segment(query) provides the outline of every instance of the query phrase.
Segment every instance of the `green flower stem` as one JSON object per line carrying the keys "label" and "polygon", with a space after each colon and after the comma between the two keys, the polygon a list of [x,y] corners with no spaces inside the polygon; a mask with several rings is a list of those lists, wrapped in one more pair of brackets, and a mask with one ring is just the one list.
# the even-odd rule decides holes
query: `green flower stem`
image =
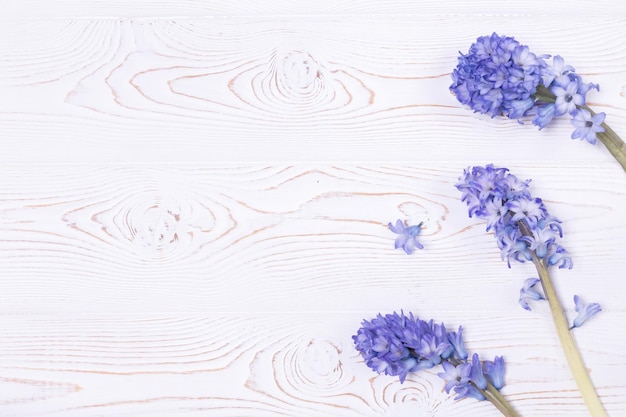
{"label": "green flower stem", "polygon": [[[618,136],[614,130],[609,127],[605,122],[601,126],[606,130],[604,132],[597,133],[597,137],[605,146],[618,163],[619,163],[624,171],[626,171],[626,143]],[[536,93],[534,96],[537,100],[547,103],[554,103],[556,98],[549,89],[542,85],[539,85]],[[592,116],[596,114],[588,105],[578,106],[579,107],[589,111]]]}
{"label": "green flower stem", "polygon": [[555,95],[547,88],[543,85],[539,84],[537,88],[536,92],[533,96],[538,100],[545,103],[555,103],[556,99]]}
{"label": "green flower stem", "polygon": [[[532,260],[536,268],[547,300],[549,304],[550,309],[560,342],[568,364],[581,395],[592,417],[609,417],[597,394],[594,386],[585,367],[582,357],[571,332],[566,318],[549,274],[547,265],[532,251]],[[528,227],[523,221],[518,222],[521,232],[525,235],[533,236]]]}
{"label": "green flower stem", "polygon": [[478,389],[485,397],[488,400],[506,417],[521,417],[521,415],[515,410],[501,393],[492,385],[489,382],[486,389]]}
{"label": "green flower stem", "polygon": [[[626,171],[626,144],[604,121],[601,125],[606,131],[597,133],[597,137],[605,146],[611,154],[618,162],[620,164],[624,171]],[[590,112],[592,116],[596,113],[586,105],[582,106],[582,108]]]}

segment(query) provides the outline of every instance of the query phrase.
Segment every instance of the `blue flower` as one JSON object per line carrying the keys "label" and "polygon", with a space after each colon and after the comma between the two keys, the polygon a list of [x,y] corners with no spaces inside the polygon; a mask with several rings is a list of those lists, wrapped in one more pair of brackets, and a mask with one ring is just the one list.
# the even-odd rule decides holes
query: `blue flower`
{"label": "blue flower", "polygon": [[447,333],[449,343],[453,346],[456,355],[459,359],[464,360],[468,358],[468,353],[465,348],[462,334],[464,329],[460,325],[458,332],[449,332]]}
{"label": "blue flower", "polygon": [[486,399],[481,390],[486,389],[490,381],[498,390],[503,386],[504,361],[500,356],[493,362],[481,362],[477,354],[473,355],[471,361],[467,360],[468,355],[462,338],[463,328],[459,327],[458,332],[447,332],[443,323],[438,324],[431,320],[427,322],[419,319],[411,314],[396,313],[384,315],[379,314],[372,320],[364,320],[356,335],[352,336],[356,348],[365,361],[366,365],[376,372],[399,377],[402,384],[410,372],[431,368],[438,364],[442,365],[444,371],[437,375],[446,381],[445,391],[449,393],[453,388],[457,395],[455,399],[470,397],[480,400]]}
{"label": "blue flower", "polygon": [[543,259],[550,265],[557,265],[561,268],[572,268],[572,262],[564,248],[557,242],[557,237],[562,237],[562,230],[559,220],[549,214],[541,198],[533,198],[528,190],[530,181],[522,181],[508,172],[507,168],[498,168],[490,164],[483,167],[477,166],[466,169],[456,185],[457,189],[462,193],[461,200],[467,204],[469,217],[475,216],[487,222],[487,230],[493,230],[503,260],[507,260],[509,267],[512,260],[523,262],[532,260],[533,252],[538,258]]}
{"label": "blue flower", "polygon": [[536,278],[530,278],[524,281],[524,285],[520,291],[519,304],[525,309],[529,311],[532,310],[528,304],[528,300],[532,300],[536,301],[545,299],[541,293],[534,289],[535,285],[541,281]]}
{"label": "blue flower", "polygon": [[515,119],[523,116],[527,111],[533,107],[534,101],[531,97],[541,81],[544,63],[542,57],[538,57],[529,50],[527,46],[522,45],[513,38],[494,34],[481,37],[470,47],[468,54],[461,54],[456,68],[452,73],[453,84],[449,88],[462,104],[469,105],[474,111],[494,116],[503,115]]}
{"label": "blue flower", "polygon": [[529,249],[535,251],[538,257],[544,259],[548,252],[555,242],[558,232],[550,228],[543,227],[545,228],[536,228],[532,229],[532,236],[524,236],[522,239],[526,241],[529,245]]}
{"label": "blue flower", "polygon": [[418,225],[406,226],[401,220],[397,220],[395,226],[391,222],[387,225],[391,231],[399,235],[395,241],[395,248],[397,249],[401,247],[407,254],[413,253],[415,249],[423,249],[423,245],[417,241],[417,237],[421,231],[422,222]]}
{"label": "blue flower", "polygon": [[503,199],[495,195],[494,198],[485,202],[484,206],[480,212],[480,217],[487,219],[487,224],[486,231],[488,231],[501,222],[504,215],[508,210],[503,203]]}
{"label": "blue flower", "polygon": [[554,103],[538,105],[536,109],[536,116],[531,122],[536,125],[541,129],[547,126],[555,116],[556,108]]}
{"label": "blue flower", "polygon": [[601,307],[598,303],[594,303],[584,304],[580,297],[578,295],[574,295],[575,311],[579,313],[574,320],[571,329],[582,326],[585,322],[601,311]]}
{"label": "blue flower", "polygon": [[546,211],[540,198],[533,199],[527,198],[515,198],[517,199],[512,199],[507,202],[506,206],[513,216],[510,220],[516,222],[523,219],[529,226],[534,227],[540,219],[544,217]]}
{"label": "blue flower", "polygon": [[496,363],[488,361],[484,363],[480,361],[478,354],[473,354],[471,362],[463,362],[455,365],[447,361],[442,363],[444,372],[436,374],[446,381],[445,390],[448,394],[453,388],[456,394],[455,400],[471,397],[481,401],[486,399],[481,390],[485,390],[488,384],[488,380],[485,376],[483,369],[489,369],[493,375],[494,373],[497,386],[493,384],[498,390],[503,386],[504,363],[502,357],[496,357]]}
{"label": "blue flower", "polygon": [[548,229],[553,231],[558,234],[559,237],[563,238],[563,231],[561,225],[560,227],[561,221],[557,218],[546,214],[543,218],[538,221],[538,228],[543,229]]}
{"label": "blue flower", "polygon": [[511,265],[511,259],[521,263],[532,260],[532,253],[527,242],[526,243],[525,238],[517,227],[511,224],[507,224],[496,231],[497,244],[501,252],[501,258],[507,260],[507,264],[510,269]]}
{"label": "blue flower", "polygon": [[425,359],[434,365],[441,363],[442,355],[449,350],[450,344],[447,339],[443,340],[439,339],[433,334],[426,334],[421,337],[419,348],[416,348],[416,353],[420,355],[423,360]]}
{"label": "blue flower", "polygon": [[481,362],[477,353],[474,353],[472,357],[471,366],[470,376],[470,380],[477,388],[484,389],[487,387],[487,380],[483,374],[483,366]]}
{"label": "blue flower", "polygon": [[411,314],[406,317],[403,312],[395,313],[383,316],[379,314],[376,318],[370,321],[364,320],[356,335],[352,337],[356,348],[362,355],[367,365],[376,372],[400,377],[400,382],[404,381],[409,372],[431,368],[449,356],[454,350],[448,340],[443,324],[439,325],[432,322],[426,322],[418,319]]}
{"label": "blue flower", "polygon": [[446,381],[444,388],[447,394],[453,389],[458,395],[453,399],[458,400],[468,397],[471,397],[480,400],[485,400],[484,396],[473,383],[471,379],[472,369],[472,364],[468,363],[462,363],[454,365],[447,361],[442,363],[442,365],[444,372],[438,373],[437,375]]}
{"label": "blue flower", "polygon": [[468,384],[470,379],[471,365],[467,363],[456,365],[456,366],[447,361],[442,364],[444,372],[436,374],[447,382],[444,387],[446,393],[449,393],[452,388],[459,386],[463,386]]}
{"label": "blue flower", "polygon": [[552,246],[547,256],[547,265],[552,266],[556,265],[560,269],[572,269],[573,265],[573,261],[564,248],[560,246]]}
{"label": "blue flower", "polygon": [[504,381],[505,367],[504,360],[502,356],[496,356],[493,362],[491,361],[485,361],[483,364],[483,371],[489,380],[489,381],[497,390],[501,389],[504,385]]}
{"label": "blue flower", "polygon": [[533,116],[532,123],[542,129],[548,125],[554,117],[568,114],[575,118],[571,122],[577,128],[572,135],[573,139],[579,138],[584,139],[591,143],[595,142],[596,133],[602,132],[600,117],[593,119],[580,111],[586,102],[586,94],[593,89],[600,89],[597,84],[583,82],[572,66],[566,65],[562,57],[557,55],[552,58],[552,63],[548,62],[549,55],[535,55],[527,46],[520,44],[515,38],[495,34],[480,37],[471,45],[467,54],[460,53],[456,67],[452,72],[450,90],[457,98],[460,103],[468,106],[474,111],[494,117],[505,116],[520,122],[528,116]]}
{"label": "blue flower", "polygon": [[469,384],[465,384],[463,385],[459,385],[455,386],[455,391],[458,395],[453,399],[458,400],[465,398],[473,398],[477,400],[482,401],[486,399],[484,395],[478,390],[478,388],[473,385]]}
{"label": "blue flower", "polygon": [[578,138],[583,139],[592,144],[595,144],[597,139],[597,133],[603,132],[606,130],[601,126],[604,121],[606,116],[605,113],[599,113],[592,116],[590,112],[584,109],[578,109],[571,120],[571,124],[576,128],[571,136],[572,140]]}
{"label": "blue flower", "polygon": [[[556,115],[571,114],[573,115],[577,110],[577,106],[581,106],[585,104],[585,96],[579,92],[580,82],[578,78],[573,80],[568,77],[562,77],[557,78],[557,83],[553,85],[550,90],[555,96]],[[559,80],[562,80],[563,84],[559,84]]]}
{"label": "blue flower", "polygon": [[554,80],[560,77],[569,73],[574,73],[575,69],[570,65],[565,65],[564,60],[561,56],[555,55],[552,59],[552,65],[546,65],[543,69],[543,85],[550,86]]}

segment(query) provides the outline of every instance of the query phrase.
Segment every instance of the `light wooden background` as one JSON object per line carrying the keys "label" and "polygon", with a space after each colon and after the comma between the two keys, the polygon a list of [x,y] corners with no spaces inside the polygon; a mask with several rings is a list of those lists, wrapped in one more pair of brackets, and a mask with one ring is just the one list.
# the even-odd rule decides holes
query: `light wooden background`
{"label": "light wooden background", "polygon": [[[532,189],[564,223],[564,244],[574,256],[575,269],[553,274],[572,319],[572,294],[601,303],[605,311],[574,333],[599,392],[612,417],[622,416],[626,407],[625,299],[626,175],[604,148],[569,139],[572,128],[564,119],[541,131],[530,125],[480,116],[460,106],[447,90],[458,51],[466,51],[473,39],[493,31],[512,35],[539,53],[559,53],[589,81],[601,84],[601,92],[590,92],[590,102],[624,138],[626,134],[626,5],[611,0],[562,2],[456,1],[239,1],[2,0],[0,16],[0,416],[42,417],[163,416],[268,417],[350,417],[499,416],[489,402],[453,401],[433,369],[413,376],[402,385],[393,377],[377,376],[364,365],[350,342],[362,319],[402,309],[455,326],[464,325],[468,347],[486,356],[504,355],[508,365],[506,395],[523,416],[587,416],[562,356],[545,304],[528,313],[517,305],[520,285],[535,272],[531,265],[506,266],[482,223],[469,219],[453,185],[466,166],[492,162],[532,181]],[[393,249],[394,235],[385,226],[396,219],[424,222],[423,250],[409,257]]]}

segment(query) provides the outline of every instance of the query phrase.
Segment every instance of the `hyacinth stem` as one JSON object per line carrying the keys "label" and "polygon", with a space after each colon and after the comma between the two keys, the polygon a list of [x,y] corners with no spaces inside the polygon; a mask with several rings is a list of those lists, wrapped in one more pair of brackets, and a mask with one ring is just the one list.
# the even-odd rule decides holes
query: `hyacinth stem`
{"label": "hyacinth stem", "polygon": [[[616,132],[603,122],[601,125],[606,131],[597,133],[596,136],[605,146],[610,153],[621,166],[624,171],[626,171],[626,143],[618,136]],[[547,103],[555,103],[556,98],[549,89],[542,85],[539,85],[536,93],[534,96],[537,100]],[[589,106],[585,105],[577,107],[587,110],[593,117],[596,114]]]}
{"label": "hyacinth stem", "polygon": [[[609,417],[599,398],[584,364],[582,357],[570,330],[563,308],[559,300],[554,286],[550,277],[547,265],[532,251],[532,260],[536,268],[554,321],[559,339],[572,374],[583,399],[592,417]],[[520,221],[518,224],[522,233],[528,236],[532,236],[531,231],[525,223]]]}
{"label": "hyacinth stem", "polygon": [[[624,171],[626,171],[626,144],[604,121],[601,125],[606,131],[597,133],[597,137],[605,146],[611,154],[620,164]],[[585,105],[581,107],[589,112],[593,116],[595,112]]]}
{"label": "hyacinth stem", "polygon": [[492,384],[488,383],[487,388],[483,390],[484,389],[478,389],[485,397],[488,400],[506,417],[522,417],[510,404],[506,399]]}
{"label": "hyacinth stem", "polygon": [[547,88],[541,84],[540,83],[537,87],[536,93],[533,95],[535,99],[545,103],[554,103],[556,100],[556,96]]}

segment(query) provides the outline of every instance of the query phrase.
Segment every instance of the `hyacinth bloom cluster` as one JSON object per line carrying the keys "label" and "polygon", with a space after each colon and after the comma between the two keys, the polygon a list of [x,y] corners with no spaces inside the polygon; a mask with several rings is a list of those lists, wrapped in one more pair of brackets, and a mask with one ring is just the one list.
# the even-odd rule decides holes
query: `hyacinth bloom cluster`
{"label": "hyacinth bloom cluster", "polygon": [[[461,200],[467,204],[470,218],[475,216],[487,222],[487,231],[493,230],[503,259],[507,260],[509,267],[511,260],[523,262],[532,260],[532,251],[549,266],[556,265],[560,268],[572,268],[573,263],[566,250],[557,242],[557,238],[562,237],[562,228],[558,219],[550,215],[541,199],[533,197],[529,191],[529,180],[521,181],[506,168],[498,168],[490,164],[484,167],[477,166],[465,170],[456,187],[462,194]],[[527,233],[522,232],[523,228],[527,229]]]}
{"label": "hyacinth bloom cluster", "polygon": [[586,107],[586,94],[593,89],[599,90],[598,84],[584,83],[572,66],[565,64],[563,58],[557,55],[549,62],[550,55],[536,55],[512,37],[495,34],[481,37],[470,47],[468,54],[460,54],[457,65],[452,74],[453,82],[449,88],[462,104],[467,105],[475,111],[492,117],[501,116],[519,120],[532,116],[532,123],[543,129],[556,116],[568,115],[575,129],[571,137],[586,140],[592,144],[596,142],[597,133],[606,131],[603,125],[605,113],[592,114]]}
{"label": "hyacinth bloom cluster", "polygon": [[[602,310],[598,303],[585,304],[578,295],[574,296],[575,310],[579,313],[570,327],[555,287],[552,282],[549,271],[550,266],[557,266],[561,268],[572,268],[572,262],[565,249],[557,242],[557,238],[562,236],[561,222],[549,214],[541,199],[533,197],[529,191],[529,180],[522,181],[508,172],[507,168],[500,168],[490,165],[467,168],[455,186],[462,194],[461,200],[467,204],[470,217],[476,216],[486,221],[488,231],[493,230],[503,258],[507,259],[509,267],[511,259],[522,262],[532,261],[540,278],[528,278],[520,291],[519,303],[523,308],[530,310],[529,301],[547,300],[564,354],[580,393],[592,416],[608,416],[591,380],[579,350],[571,333],[572,329],[582,326],[589,319]],[[543,290],[543,294],[538,289],[539,282]]]}
{"label": "hyacinth bloom cluster", "polygon": [[396,376],[403,382],[409,373],[431,368],[441,364],[444,372],[438,374],[445,382],[446,393],[452,390],[458,395],[454,399],[460,399],[468,397],[485,400],[484,391],[489,383],[498,390],[504,385],[505,366],[502,357],[496,357],[494,361],[481,361],[476,353],[469,359],[464,344],[462,326],[455,332],[448,332],[443,323],[438,324],[431,320],[427,322],[419,319],[413,315],[394,312],[393,314],[379,315],[371,320],[364,320],[361,327],[353,338],[356,348],[364,359],[367,366],[379,373]]}
{"label": "hyacinth bloom cluster", "polygon": [[[573,263],[566,250],[557,242],[557,238],[562,237],[563,233],[559,220],[549,214],[541,199],[533,197],[528,189],[530,180],[521,181],[506,168],[498,168],[490,164],[485,166],[477,166],[466,169],[456,185],[457,189],[462,192],[461,200],[467,204],[470,218],[475,216],[486,221],[486,231],[493,230],[503,259],[506,259],[509,267],[511,260],[522,262],[533,260],[533,254],[548,267],[572,268]],[[519,303],[525,310],[530,310],[529,301],[546,300],[536,287],[541,281],[536,278],[528,278],[520,291]],[[576,311],[580,313],[571,328],[578,327],[601,310],[597,302],[587,305],[583,304],[579,297],[575,296]]]}

